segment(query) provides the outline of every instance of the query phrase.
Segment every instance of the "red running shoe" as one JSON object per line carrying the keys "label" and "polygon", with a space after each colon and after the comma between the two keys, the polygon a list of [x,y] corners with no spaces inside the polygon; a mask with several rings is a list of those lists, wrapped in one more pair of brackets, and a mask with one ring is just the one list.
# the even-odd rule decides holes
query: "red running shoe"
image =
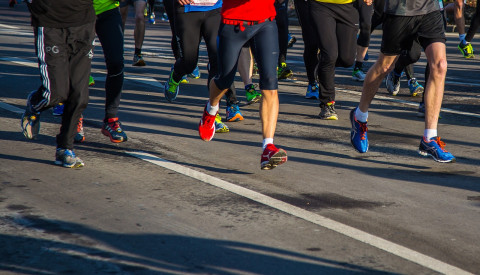
{"label": "red running shoe", "polygon": [[205,106],[204,111],[202,117],[199,124],[199,134],[203,141],[210,141],[213,137],[215,133],[215,121],[216,115],[210,115],[207,111],[206,107]]}
{"label": "red running shoe", "polygon": [[274,144],[268,144],[264,150],[262,155],[261,158],[261,169],[264,170],[270,170],[281,164],[285,163],[287,160],[287,154],[285,150],[277,148]]}

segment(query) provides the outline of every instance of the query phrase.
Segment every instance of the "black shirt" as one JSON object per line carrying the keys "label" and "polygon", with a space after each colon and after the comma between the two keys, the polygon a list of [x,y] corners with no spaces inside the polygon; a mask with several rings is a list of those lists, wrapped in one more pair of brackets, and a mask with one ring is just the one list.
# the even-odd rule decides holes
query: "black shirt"
{"label": "black shirt", "polygon": [[33,0],[32,3],[27,3],[32,16],[32,26],[39,27],[45,27],[60,28],[80,26],[94,21],[96,17],[93,5],[93,0]]}
{"label": "black shirt", "polygon": [[385,13],[390,14],[402,16],[414,16],[427,14],[440,9],[439,0],[385,0]]}

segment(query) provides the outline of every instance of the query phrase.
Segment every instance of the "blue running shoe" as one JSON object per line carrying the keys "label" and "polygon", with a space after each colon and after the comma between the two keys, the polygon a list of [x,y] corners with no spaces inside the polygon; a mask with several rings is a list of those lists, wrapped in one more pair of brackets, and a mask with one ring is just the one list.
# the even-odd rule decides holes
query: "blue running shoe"
{"label": "blue running shoe", "polygon": [[367,132],[368,128],[367,126],[367,122],[363,123],[356,120],[355,116],[355,112],[357,108],[355,108],[351,110],[350,115],[350,119],[352,124],[351,135],[351,143],[356,150],[361,153],[366,153],[368,150],[369,145],[368,142]]}
{"label": "blue running shoe", "polygon": [[435,161],[443,163],[455,162],[456,158],[444,148],[446,144],[442,141],[441,141],[440,137],[434,137],[432,138],[428,141],[423,137],[420,144],[418,153],[423,156],[431,156]]}
{"label": "blue running shoe", "polygon": [[188,81],[187,75],[184,75],[180,81],[179,83],[180,83],[184,84],[189,83],[189,79]]}
{"label": "blue running shoe", "polygon": [[60,103],[54,107],[53,108],[53,115],[55,116],[59,116],[63,115],[64,108],[64,104],[62,103]]}
{"label": "blue running shoe", "polygon": [[[215,117],[214,124],[215,133],[225,133],[229,132],[229,127],[221,121],[221,116],[217,113]],[[206,139],[202,138],[203,139],[206,141],[207,141]],[[203,118],[202,119],[203,121]],[[213,135],[212,136],[213,138]]]}
{"label": "blue running shoe", "polygon": [[318,83],[315,82],[308,85],[307,90],[305,97],[307,99],[319,99],[319,88]]}
{"label": "blue running shoe", "polygon": [[164,87],[164,95],[167,100],[167,101],[172,102],[175,100],[178,94],[179,90],[179,82],[175,82],[173,79],[173,68],[170,75],[170,76],[167,82],[165,82]]}
{"label": "blue running shoe", "polygon": [[288,37],[288,41],[287,48],[289,48],[293,47],[293,46],[297,41],[296,37],[291,35],[289,32]]}
{"label": "blue running shoe", "polygon": [[424,92],[424,87],[420,84],[418,82],[416,79],[417,78],[413,78],[408,81],[408,83],[409,89],[412,97],[414,97]]}
{"label": "blue running shoe", "polygon": [[238,105],[236,104],[232,104],[226,108],[226,121],[231,122],[241,121],[244,119],[242,114],[241,113]]}
{"label": "blue running shoe", "polygon": [[201,77],[201,73],[198,66],[197,65],[193,72],[188,75],[191,78],[197,79]]}
{"label": "blue running shoe", "polygon": [[84,163],[80,158],[76,157],[75,153],[71,150],[69,149],[57,148],[56,151],[56,155],[55,164],[60,165],[67,168],[77,168],[84,167]]}

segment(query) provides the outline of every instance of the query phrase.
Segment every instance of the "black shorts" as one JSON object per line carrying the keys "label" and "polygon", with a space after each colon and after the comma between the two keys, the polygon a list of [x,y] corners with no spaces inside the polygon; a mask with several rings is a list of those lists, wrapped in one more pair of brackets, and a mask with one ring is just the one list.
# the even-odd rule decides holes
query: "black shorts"
{"label": "black shorts", "polygon": [[414,16],[399,16],[387,14],[383,25],[383,34],[382,39],[381,52],[386,55],[397,55],[401,54],[402,50],[407,50],[411,49],[413,41],[417,40],[424,50],[429,45],[436,42],[440,42],[445,43],[446,41],[444,25],[442,15],[438,10],[424,15]]}

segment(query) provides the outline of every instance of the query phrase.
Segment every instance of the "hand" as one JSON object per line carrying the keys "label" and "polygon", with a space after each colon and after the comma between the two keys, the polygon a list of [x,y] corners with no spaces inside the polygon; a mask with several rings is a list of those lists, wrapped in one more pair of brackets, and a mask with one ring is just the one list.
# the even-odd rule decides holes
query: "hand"
{"label": "hand", "polygon": [[368,5],[372,5],[373,4],[373,0],[364,0],[364,2]]}

